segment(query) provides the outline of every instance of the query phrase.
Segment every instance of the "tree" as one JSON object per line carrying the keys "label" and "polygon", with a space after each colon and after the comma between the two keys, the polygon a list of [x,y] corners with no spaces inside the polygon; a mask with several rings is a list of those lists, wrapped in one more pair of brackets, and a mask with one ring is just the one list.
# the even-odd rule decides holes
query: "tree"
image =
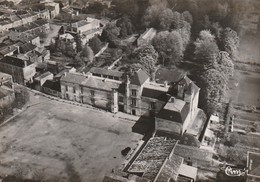
{"label": "tree", "polygon": [[121,30],[120,31],[120,37],[124,38],[128,35],[134,34],[133,33],[133,26],[130,18],[128,17],[130,16],[124,15],[123,17],[118,20],[116,24],[118,28],[119,26]]}
{"label": "tree", "polygon": [[76,47],[76,51],[77,53],[81,51],[83,47],[83,45],[82,38],[80,34],[77,34],[75,37]]}
{"label": "tree", "polygon": [[149,6],[146,10],[144,15],[142,19],[143,25],[144,27],[148,28],[150,27],[159,28],[160,24],[160,20],[159,19],[160,15],[166,8],[167,7],[163,4],[154,4],[156,5]]}
{"label": "tree", "polygon": [[104,28],[102,32],[101,39],[103,41],[108,41],[111,46],[116,47],[116,41],[118,41],[118,37],[120,34],[120,28],[116,26],[116,23],[115,22],[111,22],[107,24]]}
{"label": "tree", "polygon": [[218,70],[214,69],[207,69],[200,77],[201,81],[200,79],[199,85],[201,88],[201,105],[208,115],[210,115],[216,111],[218,103],[219,103],[226,89],[226,81],[223,75]]}
{"label": "tree", "polygon": [[102,46],[102,42],[100,40],[97,36],[95,36],[89,40],[89,43],[88,43],[91,48],[96,55],[100,50]]}
{"label": "tree", "polygon": [[222,26],[217,22],[211,24],[210,29],[213,34],[217,38],[218,42],[219,42],[221,38],[221,34],[223,30]]}
{"label": "tree", "polygon": [[230,28],[225,28],[222,33],[222,46],[223,50],[224,50],[230,54],[230,56],[233,60],[237,59],[238,50],[239,42],[239,38],[236,31],[235,31]]}
{"label": "tree", "polygon": [[191,25],[193,22],[193,18],[190,12],[188,11],[184,11],[181,15],[183,20],[187,22]]}
{"label": "tree", "polygon": [[154,73],[156,69],[156,64],[158,60],[158,54],[152,45],[148,45],[150,46],[141,47],[137,49],[134,53],[136,56],[137,63],[139,63],[146,72],[154,79]]}
{"label": "tree", "polygon": [[163,30],[169,30],[169,29],[171,26],[174,16],[174,15],[171,9],[167,8],[168,9],[163,10],[159,16],[159,28]]}
{"label": "tree", "polygon": [[160,32],[154,37],[153,41],[153,45],[156,51],[159,53],[164,65],[164,63],[165,61],[175,65],[178,61],[180,61],[183,55],[183,43],[182,38],[179,32],[175,31],[170,32],[166,31],[162,31],[164,32]]}
{"label": "tree", "polygon": [[233,76],[234,70],[234,65],[228,53],[224,51],[220,51],[218,55],[217,54],[216,64],[217,62],[216,69],[224,75],[227,81]]}
{"label": "tree", "polygon": [[201,63],[204,67],[214,64],[216,57],[219,51],[218,47],[215,40],[215,36],[211,34],[211,32],[207,30],[204,30],[200,32],[199,36],[194,43],[195,45],[195,52],[194,50],[195,59],[196,61]]}
{"label": "tree", "polygon": [[80,56],[83,60],[85,62],[91,62],[89,63],[93,62],[94,58],[94,54],[91,48],[87,45],[85,45],[85,46],[82,50],[80,54]]}
{"label": "tree", "polygon": [[174,29],[180,29],[182,26],[182,21],[183,21],[180,13],[176,11],[174,11],[173,14],[173,19],[171,27]]}
{"label": "tree", "polygon": [[189,43],[191,34],[191,28],[190,23],[189,23],[185,21],[183,23],[183,27],[175,31],[179,32],[182,38],[183,44],[183,48],[186,49],[186,47]]}

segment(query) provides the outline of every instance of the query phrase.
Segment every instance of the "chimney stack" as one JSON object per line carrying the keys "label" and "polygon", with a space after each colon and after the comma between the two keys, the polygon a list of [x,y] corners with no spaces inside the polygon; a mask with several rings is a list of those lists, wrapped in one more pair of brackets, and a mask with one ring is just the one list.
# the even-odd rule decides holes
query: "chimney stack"
{"label": "chimney stack", "polygon": [[167,87],[168,83],[167,81],[164,81],[164,87]]}

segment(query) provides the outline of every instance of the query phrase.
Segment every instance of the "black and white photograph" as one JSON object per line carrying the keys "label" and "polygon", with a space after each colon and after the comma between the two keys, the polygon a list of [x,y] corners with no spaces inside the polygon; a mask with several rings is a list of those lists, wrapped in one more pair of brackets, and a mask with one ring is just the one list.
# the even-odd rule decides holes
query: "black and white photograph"
{"label": "black and white photograph", "polygon": [[0,182],[260,182],[260,0],[0,0]]}

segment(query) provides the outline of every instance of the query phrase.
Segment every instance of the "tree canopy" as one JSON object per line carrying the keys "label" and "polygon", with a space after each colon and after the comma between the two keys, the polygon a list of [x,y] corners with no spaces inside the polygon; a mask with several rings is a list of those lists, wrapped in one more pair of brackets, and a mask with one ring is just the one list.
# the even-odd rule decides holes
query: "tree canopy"
{"label": "tree canopy", "polygon": [[148,45],[148,46],[138,48],[134,53],[136,56],[137,63],[139,63],[146,72],[153,78],[155,70],[156,70],[156,64],[158,60],[158,54],[152,45]]}
{"label": "tree canopy", "polygon": [[181,36],[179,32],[175,31],[170,32],[168,31],[161,31],[163,32],[159,32],[154,38],[153,41],[153,45],[155,49],[160,55],[161,58],[163,62],[167,62],[172,64],[174,65],[181,60],[181,59],[183,55],[183,41]]}
{"label": "tree canopy", "polygon": [[194,43],[195,45],[195,49],[194,53],[196,61],[200,63],[204,66],[212,65],[214,62],[219,51],[217,44],[215,40],[215,36],[211,34],[211,32],[207,30],[204,30],[200,32],[199,36]]}
{"label": "tree canopy", "polygon": [[100,50],[102,46],[102,42],[100,40],[97,36],[95,36],[89,40],[89,43],[88,43],[91,48],[96,55]]}

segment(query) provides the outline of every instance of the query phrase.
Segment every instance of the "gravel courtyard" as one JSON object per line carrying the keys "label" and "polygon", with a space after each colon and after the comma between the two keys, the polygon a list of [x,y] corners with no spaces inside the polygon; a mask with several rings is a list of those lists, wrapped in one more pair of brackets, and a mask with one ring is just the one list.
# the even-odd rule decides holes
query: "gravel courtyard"
{"label": "gravel courtyard", "polygon": [[32,105],[8,123],[0,128],[0,177],[4,173],[11,174],[18,171],[23,171],[24,175],[29,177],[34,175],[36,171],[42,175],[50,177],[58,176],[63,182],[80,176],[81,181],[92,182],[101,181],[106,173],[110,173],[113,168],[120,166],[125,159],[121,154],[121,150],[127,147],[133,148],[137,147],[137,143],[143,136],[132,132],[133,121],[124,120],[113,116],[112,114],[101,111],[96,111],[82,107],[51,100],[42,96],[31,94],[30,103]]}

